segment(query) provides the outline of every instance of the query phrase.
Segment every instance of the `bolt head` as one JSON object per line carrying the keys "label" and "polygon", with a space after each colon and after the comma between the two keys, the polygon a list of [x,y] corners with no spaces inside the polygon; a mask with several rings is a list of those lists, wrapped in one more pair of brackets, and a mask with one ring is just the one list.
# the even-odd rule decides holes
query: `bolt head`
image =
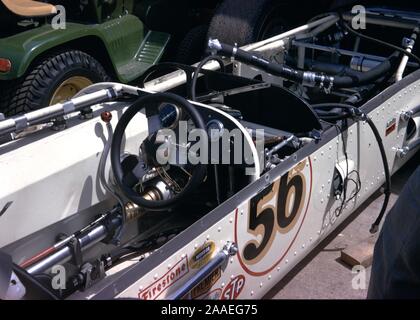
{"label": "bolt head", "polygon": [[112,119],[112,113],[108,111],[106,111],[101,113],[101,120],[106,123],[110,123]]}

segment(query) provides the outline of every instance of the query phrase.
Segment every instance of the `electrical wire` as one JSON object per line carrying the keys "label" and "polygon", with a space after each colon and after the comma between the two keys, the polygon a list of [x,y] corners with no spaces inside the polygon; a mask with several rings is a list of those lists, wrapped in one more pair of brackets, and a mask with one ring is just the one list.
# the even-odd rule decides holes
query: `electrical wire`
{"label": "electrical wire", "polygon": [[387,208],[390,197],[391,191],[391,180],[390,173],[388,165],[388,161],[386,155],[385,149],[379,132],[372,120],[366,116],[366,120],[372,131],[378,143],[383,163],[384,170],[386,183],[384,192],[385,196],[383,205],[381,209],[380,213],[375,221],[372,225],[370,231],[372,233],[376,233],[382,220]]}
{"label": "electrical wire", "polygon": [[381,136],[377,128],[372,120],[367,115],[360,112],[357,108],[353,106],[348,104],[338,103],[325,103],[321,104],[317,104],[313,105],[313,109],[328,108],[334,108],[334,107],[343,109],[349,112],[349,116],[357,119],[366,121],[372,131],[377,142],[379,147],[384,169],[385,177],[385,185],[384,194],[385,196],[382,208],[377,218],[370,228],[370,233],[376,233],[383,218],[385,214],[388,205],[391,192],[391,177],[388,165],[388,162],[385,150]]}
{"label": "electrical wire", "polygon": [[190,87],[191,93],[190,91],[191,99],[192,101],[196,101],[197,97],[196,96],[196,87],[198,79],[198,77],[201,72],[203,68],[207,63],[211,61],[215,61],[218,62],[223,73],[225,70],[225,66],[223,60],[220,56],[212,55],[205,58],[201,61],[197,67],[196,71],[194,73],[191,83],[191,89]]}

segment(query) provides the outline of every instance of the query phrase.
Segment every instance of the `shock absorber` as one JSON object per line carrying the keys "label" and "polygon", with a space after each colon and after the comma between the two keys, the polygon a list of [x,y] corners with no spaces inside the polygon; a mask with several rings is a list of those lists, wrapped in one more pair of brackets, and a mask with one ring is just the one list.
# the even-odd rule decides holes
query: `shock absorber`
{"label": "shock absorber", "polygon": [[[405,38],[404,41],[403,45],[408,53],[411,53],[414,48],[418,35],[420,31],[419,27],[416,27],[413,31],[413,33],[409,39]],[[403,77],[404,72],[407,66],[409,60],[409,56],[408,55],[404,55],[398,68],[395,76],[396,82],[400,81]]]}

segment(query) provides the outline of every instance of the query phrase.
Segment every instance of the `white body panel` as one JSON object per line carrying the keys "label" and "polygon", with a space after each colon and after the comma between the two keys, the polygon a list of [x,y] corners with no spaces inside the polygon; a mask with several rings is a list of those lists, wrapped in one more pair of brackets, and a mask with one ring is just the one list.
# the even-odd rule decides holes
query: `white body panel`
{"label": "white body panel", "polygon": [[[0,186],[0,208],[4,207],[8,202],[13,202],[0,219],[0,247],[4,246],[94,205],[109,198],[100,184],[98,174],[98,167],[104,146],[108,139],[108,133],[104,122],[98,116],[88,121],[81,121],[76,118],[68,121],[69,127],[63,131],[52,134],[48,130],[32,136],[0,146],[0,175],[2,182]],[[148,132],[146,117],[138,115],[130,124],[127,130],[127,138],[126,149],[135,153]],[[113,111],[112,127],[117,124],[121,111]],[[109,110],[118,109],[118,105],[109,104]]]}

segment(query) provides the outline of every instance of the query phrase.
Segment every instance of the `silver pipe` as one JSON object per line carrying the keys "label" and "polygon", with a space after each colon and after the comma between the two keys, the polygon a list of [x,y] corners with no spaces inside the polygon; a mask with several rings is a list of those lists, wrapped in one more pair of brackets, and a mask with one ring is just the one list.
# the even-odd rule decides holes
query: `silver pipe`
{"label": "silver pipe", "polygon": [[337,17],[334,15],[330,15],[328,16],[312,22],[308,24],[304,25],[288,31],[279,35],[273,37],[262,41],[245,46],[242,49],[246,51],[252,51],[272,43],[283,39],[289,37],[299,34],[323,24],[335,20],[335,22],[337,21]]}
{"label": "silver pipe", "polygon": [[[402,80],[405,71],[409,60],[409,56],[408,55],[404,55],[398,68],[395,77],[396,82]],[[410,39],[407,39],[407,42],[405,46],[406,48],[407,53],[412,53],[413,50],[416,43],[418,32],[419,34],[419,29],[420,28],[416,27],[413,32]]]}
{"label": "silver pipe", "polygon": [[88,106],[100,103],[113,98],[121,92],[122,88],[121,86],[116,86],[111,88],[101,90],[74,98],[64,103],[60,103],[24,114],[15,116],[2,121],[0,121],[0,135],[4,135],[10,133],[23,130],[33,125],[48,121],[54,118],[70,114],[74,112],[79,111]]}
{"label": "silver pipe", "polygon": [[[342,49],[335,48],[319,45],[304,42],[296,41],[291,42],[294,46],[307,48],[332,53],[339,53],[343,55],[354,57],[361,57],[382,62],[386,60],[386,58],[379,56],[368,54]],[[411,66],[417,66],[416,62],[415,64],[411,64]]]}
{"label": "silver pipe", "polygon": [[271,156],[276,152],[283,148],[284,147],[295,139],[295,137],[296,136],[292,135],[285,140],[281,142],[275,146],[270,150],[267,152],[267,156]]}
{"label": "silver pipe", "polygon": [[[366,16],[366,23],[369,24],[382,26],[398,28],[405,29],[411,29],[411,30],[417,27],[419,23],[420,22],[413,19],[406,18],[408,19],[401,18],[397,19],[393,18],[395,17],[375,16],[369,15],[369,11]],[[354,15],[350,13],[345,13],[344,12],[343,17],[347,22],[351,22],[354,17]]]}
{"label": "silver pipe", "polygon": [[234,256],[237,252],[237,248],[235,244],[229,243],[207,264],[202,268],[180,288],[178,289],[172,294],[165,299],[172,300],[176,300],[181,299],[191,291],[195,287],[208,277],[212,272],[227,261],[230,256]]}
{"label": "silver pipe", "polygon": [[[31,274],[38,274],[43,273],[47,271],[51,268],[56,265],[64,264],[72,259],[72,251],[70,247],[66,246],[50,256],[31,266],[26,269],[27,272]],[[108,234],[108,228],[103,224],[96,227],[86,234],[78,239],[80,245],[81,251],[86,250],[106,238]],[[110,223],[113,227],[118,226],[121,222],[121,218],[114,218]]]}

